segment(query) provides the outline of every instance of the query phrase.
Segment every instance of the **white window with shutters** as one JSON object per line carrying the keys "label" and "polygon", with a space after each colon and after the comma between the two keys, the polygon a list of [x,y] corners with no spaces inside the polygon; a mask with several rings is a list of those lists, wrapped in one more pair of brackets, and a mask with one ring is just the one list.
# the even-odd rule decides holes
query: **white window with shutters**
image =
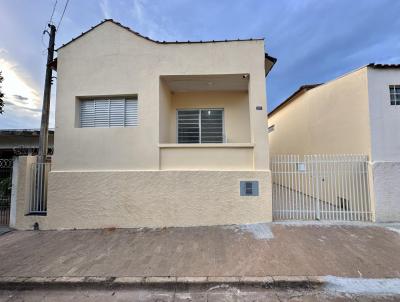
{"label": "white window with shutters", "polygon": [[210,109],[181,109],[177,110],[177,143],[225,143],[224,124],[224,109]]}
{"label": "white window with shutters", "polygon": [[125,127],[138,126],[138,102],[137,98],[103,98],[101,99],[85,99],[80,101],[80,122],[79,124],[81,128],[96,127]]}

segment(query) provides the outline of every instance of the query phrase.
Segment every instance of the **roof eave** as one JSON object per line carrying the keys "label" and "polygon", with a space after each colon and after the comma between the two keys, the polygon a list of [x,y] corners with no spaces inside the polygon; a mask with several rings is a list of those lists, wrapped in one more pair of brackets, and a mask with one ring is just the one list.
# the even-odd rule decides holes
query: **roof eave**
{"label": "roof eave", "polygon": [[269,117],[276,113],[286,106],[292,102],[299,96],[310,90],[319,86],[323,84],[324,83],[320,83],[316,84],[301,85],[296,91],[281,103],[269,113],[268,112],[268,117]]}
{"label": "roof eave", "polygon": [[376,69],[400,69],[400,64],[381,64],[371,63],[366,66],[369,67]]}
{"label": "roof eave", "polygon": [[266,53],[265,54],[264,66],[265,68],[265,78],[269,73],[270,71],[273,67],[277,61],[277,58],[271,56]]}
{"label": "roof eave", "polygon": [[[0,136],[39,136],[40,134],[40,129],[0,129]],[[49,134],[53,135],[54,133],[54,129],[49,129]]]}
{"label": "roof eave", "polygon": [[121,24],[121,23],[117,22],[112,19],[105,19],[96,25],[91,27],[90,29],[82,33],[68,42],[56,49],[58,51],[78,39],[85,35],[94,29],[107,22],[110,22],[118,26],[123,28],[139,37],[154,43],[159,44],[191,44],[212,43],[236,42],[251,41],[263,41],[265,38],[260,38],[238,39],[228,39],[222,40],[190,41],[191,40],[185,41],[160,41],[152,39],[137,32],[128,27]]}

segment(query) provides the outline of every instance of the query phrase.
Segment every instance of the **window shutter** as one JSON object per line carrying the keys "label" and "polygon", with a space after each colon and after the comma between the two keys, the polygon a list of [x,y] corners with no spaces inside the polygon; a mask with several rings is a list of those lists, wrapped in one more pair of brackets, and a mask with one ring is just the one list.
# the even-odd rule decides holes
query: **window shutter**
{"label": "window shutter", "polygon": [[80,102],[80,127],[84,128],[87,127],[94,127],[94,101],[92,100],[84,100]]}
{"label": "window shutter", "polygon": [[109,100],[96,100],[94,101],[95,111],[95,118],[94,116],[95,127],[109,127]]}
{"label": "window shutter", "polygon": [[84,128],[87,127],[113,127],[138,126],[138,103],[137,99],[98,99],[96,100],[80,100],[80,127]]}
{"label": "window shutter", "polygon": [[119,100],[115,99],[116,100],[110,100],[110,118],[109,116],[110,123],[110,127],[122,127],[124,126],[125,104],[125,100],[123,99]]}
{"label": "window shutter", "polygon": [[127,99],[125,102],[125,126],[138,126],[138,101],[135,99]]}

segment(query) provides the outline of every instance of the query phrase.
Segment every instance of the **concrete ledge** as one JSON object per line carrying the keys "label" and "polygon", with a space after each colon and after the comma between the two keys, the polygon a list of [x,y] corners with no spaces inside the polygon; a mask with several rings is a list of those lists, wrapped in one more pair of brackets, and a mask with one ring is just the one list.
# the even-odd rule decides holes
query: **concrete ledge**
{"label": "concrete ledge", "polygon": [[315,276],[268,276],[262,277],[258,276],[226,277],[211,276],[207,277],[172,277],[174,276],[162,277],[155,276],[147,277],[134,276],[118,277],[100,277],[96,276],[80,277],[67,277],[0,277],[0,289],[62,288],[80,288],[84,287],[93,288],[99,287],[104,288],[124,287],[139,288],[160,288],[172,290],[191,290],[195,289],[212,290],[222,285],[233,287],[238,287],[242,289],[249,288],[269,289],[274,288],[316,288],[322,286],[325,282],[323,277]]}

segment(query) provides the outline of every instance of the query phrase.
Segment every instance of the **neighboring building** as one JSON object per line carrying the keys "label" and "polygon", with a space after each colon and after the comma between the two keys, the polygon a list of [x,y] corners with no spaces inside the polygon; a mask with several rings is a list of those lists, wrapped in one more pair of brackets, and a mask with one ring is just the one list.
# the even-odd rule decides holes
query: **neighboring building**
{"label": "neighboring building", "polygon": [[[6,159],[14,157],[12,156],[31,155],[35,155],[38,151],[40,130],[36,129],[0,129],[0,159]],[[54,130],[49,130],[49,154],[52,154],[54,146]]]}
{"label": "neighboring building", "polygon": [[43,229],[70,228],[137,227],[152,227],[250,223],[271,221],[271,190],[267,140],[264,130],[266,115],[265,76],[277,60],[265,54],[263,39],[193,42],[159,42],[143,36],[111,20],[106,20],[58,49],[57,66],[57,103],[55,117],[55,148],[49,180],[47,217],[23,216],[25,209],[17,205],[16,228],[30,228],[37,221]]}
{"label": "neighboring building", "polygon": [[364,154],[369,156],[372,176],[371,180],[376,220],[381,221],[400,221],[400,96],[400,65],[370,64],[324,84],[303,86],[268,115],[270,154]]}
{"label": "neighboring building", "polygon": [[[39,137],[40,131],[35,129],[1,129],[0,132],[0,226],[9,224],[10,208],[13,167],[14,162],[19,156],[34,155],[38,153]],[[53,144],[54,132],[53,130],[49,130],[49,154],[53,154]]]}

